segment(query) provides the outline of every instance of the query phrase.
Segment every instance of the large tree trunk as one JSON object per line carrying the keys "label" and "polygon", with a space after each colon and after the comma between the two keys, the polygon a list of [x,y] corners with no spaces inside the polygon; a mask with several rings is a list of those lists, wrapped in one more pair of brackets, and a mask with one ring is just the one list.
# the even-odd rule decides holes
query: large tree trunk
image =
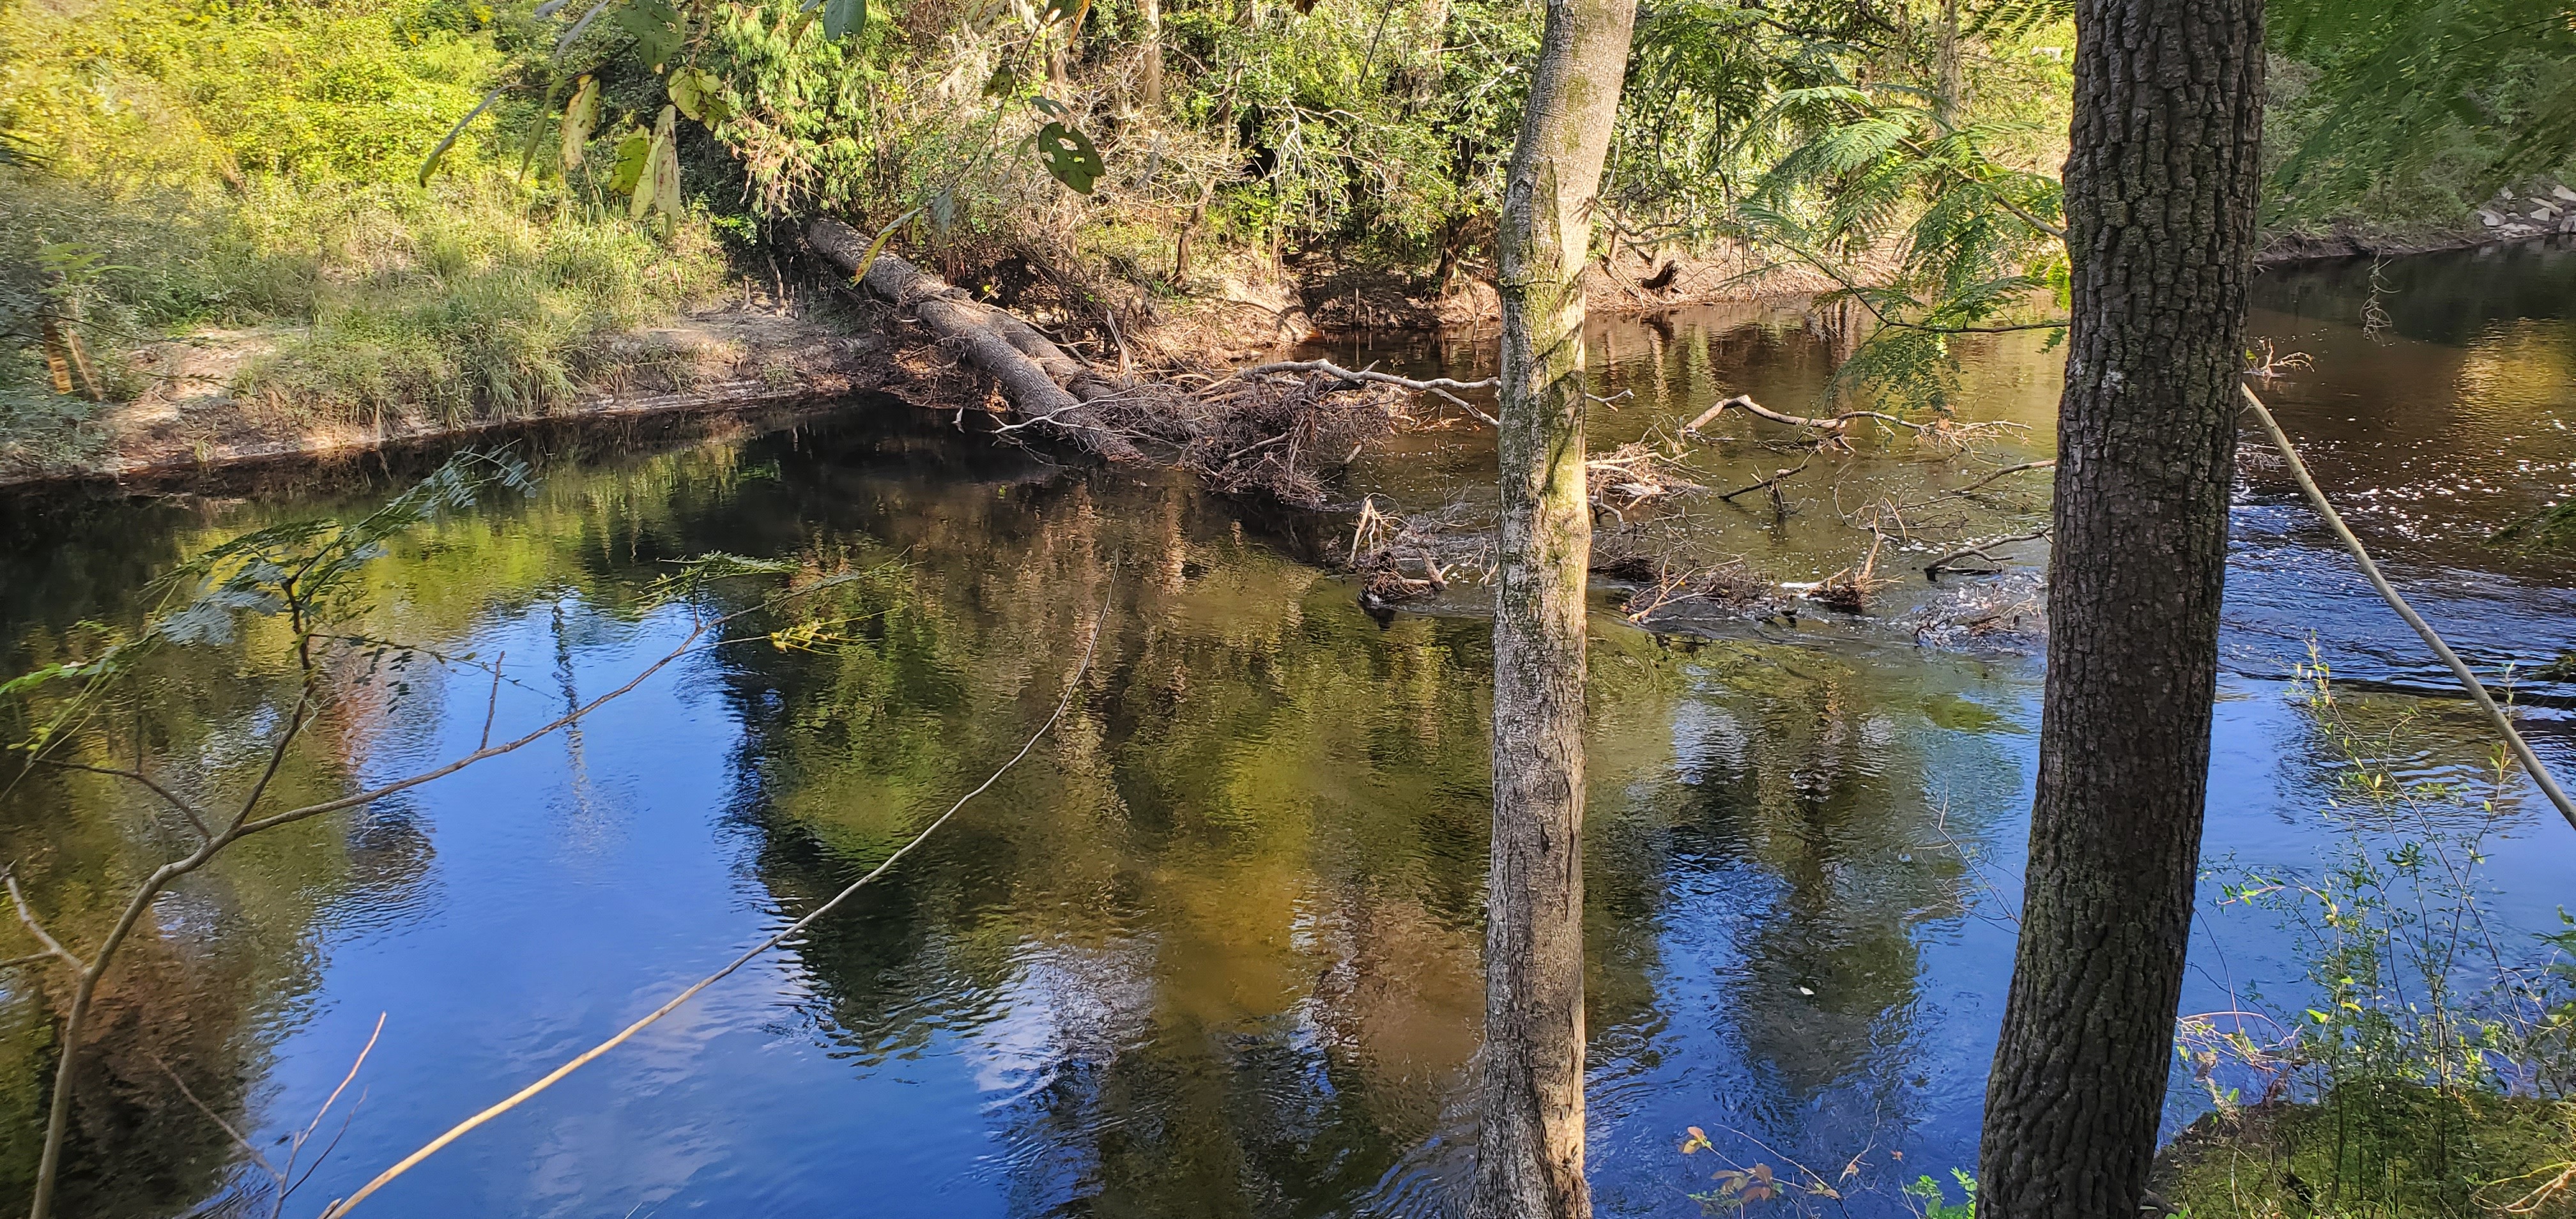
{"label": "large tree trunk", "polygon": [[1591,531],[1584,470],[1583,300],[1578,284],[1631,36],[1636,0],[1548,0],[1542,44],[1506,185],[1498,242],[1502,318],[1499,454],[1502,508],[1493,729],[1494,800],[1486,946],[1487,994],[1477,1171],[1471,1213],[1481,1219],[1573,1219],[1591,1212],[1584,1174],[1584,1058],[1582,829],[1586,583]]}
{"label": "large tree trunk", "polygon": [[884,299],[910,311],[925,327],[960,350],[965,359],[993,379],[1017,413],[1046,433],[1071,441],[1113,462],[1139,461],[1144,457],[1131,440],[1104,425],[1087,403],[1118,395],[1123,387],[1065,351],[1026,322],[1007,311],[972,300],[966,293],[894,254],[880,250],[870,260],[870,239],[838,221],[823,217],[807,227],[808,245],[845,271],[863,272],[862,286]]}
{"label": "large tree trunk", "polygon": [[2065,181],[2073,275],[2072,326],[2060,421],[2045,712],[2018,952],[1989,1090],[1980,1159],[1980,1219],[2134,1219],[2153,1159],[2193,904],[2209,754],[2241,346],[2254,235],[2263,70],[2262,0],[2078,0],[2074,115]]}

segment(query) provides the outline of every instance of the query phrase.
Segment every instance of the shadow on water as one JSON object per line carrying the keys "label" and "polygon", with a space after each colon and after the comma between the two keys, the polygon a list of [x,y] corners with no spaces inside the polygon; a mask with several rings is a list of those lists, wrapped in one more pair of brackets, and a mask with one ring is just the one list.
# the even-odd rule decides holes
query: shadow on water
{"label": "shadow on water", "polygon": [[[712,649],[562,739],[224,865],[170,901],[163,942],[128,974],[119,1044],[83,1109],[81,1214],[164,1215],[223,1193],[224,1143],[150,1059],[267,1139],[301,1123],[384,1012],[361,1116],[310,1187],[314,1205],[613,1028],[870,866],[1012,754],[1053,709],[1096,622],[1101,649],[1069,714],[1032,760],[813,934],[371,1201],[379,1214],[1453,1214],[1473,1132],[1467,1083],[1480,1019],[1489,641],[1465,602],[1374,621],[1312,560],[1342,525],[1245,511],[1165,475],[1067,469],[883,402],[762,426],[696,424],[614,437],[530,435],[549,475],[530,497],[426,528],[380,564],[383,630],[510,660],[501,718],[529,723],[617,682],[687,629],[643,593],[674,559],[715,549],[874,572],[827,636]],[[2034,658],[1922,649],[1885,614],[1658,642],[1603,614],[1594,644],[1588,873],[1594,1181],[1604,1214],[1695,1215],[1712,1165],[1675,1148],[1698,1125],[1730,1159],[1829,1184],[1853,1215],[1903,1214],[1895,1186],[1969,1161],[2005,972],[2039,691]],[[2259,330],[2317,360],[2273,392],[2338,488],[2358,499],[2410,588],[2488,662],[2566,647],[2566,559],[2485,547],[2494,523],[2565,491],[2567,377],[2530,371],[2567,343],[2564,251],[2510,254],[2539,289],[2506,291],[2468,255],[2381,269],[2386,327],[2361,328],[2367,266],[2270,273]],[[2277,681],[2313,629],[2355,677],[2400,693],[2432,683],[2254,452],[2242,486],[2210,840],[2212,855],[2305,859],[2333,830],[2315,815],[2334,768]],[[11,500],[0,546],[0,630],[13,672],[66,653],[88,620],[131,621],[155,571],[245,526],[365,504],[437,458],[425,451],[328,471],[285,469],[141,498],[70,494]],[[1606,442],[1638,437],[1735,391],[1804,406],[1849,334],[1775,307],[1605,322],[1593,340]],[[76,932],[95,927],[112,887],[166,850],[121,791],[46,775],[0,795],[0,845]],[[1688,506],[1683,534],[1792,578],[1849,561],[1836,499],[1949,485],[1957,470],[1892,447],[1853,454],[1780,514]],[[295,759],[295,791],[333,790],[471,747],[487,688],[481,674],[423,671]],[[278,709],[254,639],[173,654],[156,749],[174,770],[222,778]],[[0,1207],[24,1187],[53,994],[19,978],[0,1001]],[[2039,345],[1994,341],[1968,353],[1969,415],[2031,425],[1982,463],[2044,456],[2057,369]],[[1484,437],[1465,430],[1409,437],[1353,474],[1410,504],[1475,503],[1492,457]],[[2537,926],[2571,851],[2536,820],[2500,875],[2499,917]],[[2279,932],[2237,921],[2191,983],[2200,1007],[2286,967]],[[2473,750],[2475,727],[2429,702],[2424,766]],[[1713,474],[1777,464],[1758,432],[1708,445]],[[1998,527],[2045,509],[2035,487],[1973,508]],[[1472,347],[1400,354],[1472,373]]]}

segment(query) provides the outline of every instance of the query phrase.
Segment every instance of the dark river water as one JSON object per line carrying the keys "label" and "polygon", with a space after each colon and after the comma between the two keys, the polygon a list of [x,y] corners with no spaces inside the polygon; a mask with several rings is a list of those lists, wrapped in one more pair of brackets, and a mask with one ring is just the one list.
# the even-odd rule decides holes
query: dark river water
{"label": "dark river water", "polygon": [[[503,662],[502,731],[610,689],[684,637],[689,613],[647,596],[675,559],[715,550],[877,570],[853,595],[863,613],[811,648],[743,644],[698,651],[571,732],[364,810],[265,839],[170,896],[110,995],[68,1186],[76,1215],[216,1214],[252,1175],[174,1079],[263,1148],[303,1126],[383,1018],[344,1132],[287,1210],[310,1215],[440,1130],[622,1026],[864,871],[1010,756],[1055,707],[1096,624],[1101,642],[1069,714],[1033,755],[872,889],[605,1059],[448,1149],[366,1204],[372,1216],[1455,1214],[1473,1131],[1490,651],[1473,584],[1379,621],[1315,558],[1347,540],[1350,516],[1248,510],[1170,477],[1066,468],[887,402],[794,422],[527,437],[546,470],[534,493],[420,530],[371,569],[376,633]],[[1636,630],[1605,587],[1594,634],[1590,819],[1591,1174],[1603,1214],[1696,1216],[1714,1164],[1676,1149],[1699,1126],[1727,1159],[1835,1183],[1786,1207],[1863,1215],[1905,1214],[1901,1184],[1973,1164],[1981,1094],[2007,975],[2040,695],[2037,622],[1979,636],[1939,626],[2030,592],[2041,544],[2012,545],[2003,575],[1926,581],[1931,551],[2035,529],[2047,510],[2045,473],[1911,513],[1870,614],[1706,618],[1683,640]],[[2513,665],[2536,746],[2576,766],[2575,687],[2530,674],[2576,644],[2576,554],[2488,541],[2576,485],[2576,248],[2525,247],[2266,272],[2255,331],[2307,359],[2264,390],[2404,590],[2482,667]],[[2298,1009],[2301,961],[2277,914],[2219,901],[2229,867],[2319,868],[2371,833],[2332,803],[2343,768],[2288,676],[2314,645],[2354,714],[2388,726],[2407,773],[2477,775],[2491,749],[2433,664],[2328,541],[2271,454],[2249,441],[2241,466],[2207,847],[2212,876],[2184,1010]],[[156,572],[252,525],[363,508],[435,460],[268,472],[195,494],[22,496],[0,504],[0,658],[11,673],[61,657],[97,622],[133,622]],[[1963,346],[1962,418],[2027,424],[1954,456],[1909,439],[1866,442],[1737,507],[1698,495],[1605,523],[1792,582],[1820,579],[1867,552],[1849,517],[2048,455],[2058,360],[2034,337]],[[1746,306],[1600,324],[1595,448],[1662,434],[1728,393],[1810,409],[1845,338],[1799,308]],[[93,943],[117,889],[176,849],[110,781],[39,771],[0,794],[0,847],[58,928]],[[490,678],[423,660],[293,757],[281,781],[296,794],[332,794],[474,748]],[[171,657],[152,751],[179,782],[226,790],[279,718],[277,641],[258,630]],[[1490,498],[1490,440],[1466,427],[1406,435],[1358,463],[1339,493],[1472,526]],[[2481,884],[2507,935],[2556,929],[2576,835],[2516,785],[2500,795]],[[56,994],[21,971],[0,992],[0,1207],[24,1196]],[[1738,416],[1687,452],[1698,481],[1730,489],[1795,462]],[[1461,340],[1358,356],[1473,372],[1480,345]],[[2179,1068],[2168,1131],[2208,1103]]]}

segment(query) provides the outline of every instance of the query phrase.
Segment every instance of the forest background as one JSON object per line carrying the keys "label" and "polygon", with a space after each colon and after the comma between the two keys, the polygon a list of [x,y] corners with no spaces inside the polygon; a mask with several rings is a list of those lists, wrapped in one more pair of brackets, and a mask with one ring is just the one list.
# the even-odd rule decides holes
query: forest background
{"label": "forest background", "polygon": [[[549,412],[654,355],[619,337],[686,311],[788,285],[779,261],[807,216],[843,216],[990,296],[1039,287],[1070,325],[1144,331],[1179,307],[1257,284],[1316,307],[1362,276],[1430,301],[1470,296],[1489,271],[1497,194],[1542,16],[1527,0],[1223,0],[985,0],[547,3],[150,0],[9,0],[0,7],[0,326],[0,467],[73,470],[103,443],[98,412],[191,372],[151,352],[172,340],[238,348],[223,389],[296,419],[489,418]],[[1942,353],[1942,331],[2048,309],[2065,268],[2054,230],[2070,88],[2071,7],[2059,0],[1915,0],[1854,4],[1679,0],[1642,13],[1598,227],[1604,267],[1631,258],[1639,280],[1689,254],[1718,259],[1702,291],[1752,290],[1762,267],[1790,267],[1914,332],[1851,371],[1844,384],[1902,395]],[[2415,8],[2290,0],[2273,6],[2267,235],[2284,249],[2331,234],[2347,245],[2443,244],[2480,231],[2472,210],[2499,188],[2545,189],[2576,157],[2576,32],[2559,6],[2527,0],[2457,0]]]}

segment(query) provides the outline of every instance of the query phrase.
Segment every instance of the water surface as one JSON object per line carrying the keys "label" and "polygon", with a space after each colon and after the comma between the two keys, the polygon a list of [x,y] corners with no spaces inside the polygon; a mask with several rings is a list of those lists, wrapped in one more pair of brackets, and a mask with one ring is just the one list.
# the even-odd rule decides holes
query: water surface
{"label": "water surface", "polygon": [[[221,1132],[175,1091],[172,1074],[263,1145],[304,1124],[383,1016],[354,1121],[289,1211],[315,1211],[421,1141],[614,1030],[860,874],[1010,756],[1054,709],[1095,626],[1101,642],[1067,717],[1031,756],[877,886],[610,1057],[449,1149],[367,1204],[374,1215],[1450,1215],[1473,1139],[1490,651],[1472,588],[1380,622],[1315,562],[1348,522],[1249,509],[1165,476],[1070,468],[883,402],[791,425],[528,441],[548,462],[537,492],[422,531],[376,569],[382,632],[504,662],[496,720],[529,725],[615,685],[686,636],[693,610],[648,595],[677,558],[718,550],[864,572],[834,633],[808,648],[755,641],[700,650],[572,732],[344,819],[283,833],[173,894],[122,984],[77,1151],[79,1213],[157,1216],[220,1200],[239,1175]],[[1934,584],[1908,568],[1872,615],[1716,622],[1693,639],[1659,640],[1627,625],[1607,592],[1595,625],[1589,864],[1592,1177],[1604,1214],[1695,1216],[1713,1164],[1675,1149],[1697,1125],[1731,1158],[1833,1183],[1838,1214],[1903,1214],[1898,1184],[1969,1163],[2009,958],[2041,677],[2030,645],[1923,646],[1915,623],[1939,599],[2028,577],[2036,543],[2004,577]],[[2566,495],[2576,463],[2576,250],[2531,246],[2390,262],[2343,264],[2266,273],[2256,330],[2313,360],[2264,391],[2402,584],[2481,666],[2540,665],[2576,644],[2568,553],[2495,548],[2489,533]],[[2283,680],[2312,639],[2371,715],[2412,715],[2413,767],[2467,769],[2485,746],[2421,649],[2360,583],[2259,445],[2242,462],[2208,840],[2210,858],[2312,866],[2345,837],[2329,798],[2339,766]],[[12,671],[61,656],[93,621],[132,621],[155,571],[244,527],[373,503],[424,459],[274,476],[215,495],[12,499],[0,567],[0,630]],[[1848,566],[1867,545],[1846,512],[2046,456],[2058,367],[2036,338],[1967,346],[1961,416],[2029,425],[1955,458],[1900,440],[1833,457],[1774,506],[1691,499],[1635,517],[1662,538],[1802,581]],[[1604,321],[1593,336],[1596,448],[1658,434],[1731,392],[1811,408],[1844,335],[1793,305]],[[43,772],[0,795],[0,843],[56,922],[91,937],[113,889],[171,850],[123,791]],[[293,792],[337,792],[473,748],[490,678],[423,659],[293,760]],[[208,791],[242,777],[278,714],[273,639],[174,655],[159,764]],[[1470,521],[1490,497],[1490,442],[1461,428],[1405,437],[1353,470],[1347,493]],[[2513,792],[2490,873],[2504,924],[2553,926],[2576,835]],[[47,1043],[43,985],[19,977],[0,1010],[0,1173],[23,1191]],[[2282,931],[2262,914],[2213,906],[2197,942],[2187,1011],[2297,977]],[[2045,516],[2045,475],[1926,521],[1925,538],[2011,533]],[[1712,487],[1779,469],[1778,437],[1735,419],[1690,455]],[[2535,743],[2567,765],[2566,685],[2526,677]],[[1474,372],[1474,343],[1361,354]],[[2181,1086],[2168,1128],[2198,1112]]]}

